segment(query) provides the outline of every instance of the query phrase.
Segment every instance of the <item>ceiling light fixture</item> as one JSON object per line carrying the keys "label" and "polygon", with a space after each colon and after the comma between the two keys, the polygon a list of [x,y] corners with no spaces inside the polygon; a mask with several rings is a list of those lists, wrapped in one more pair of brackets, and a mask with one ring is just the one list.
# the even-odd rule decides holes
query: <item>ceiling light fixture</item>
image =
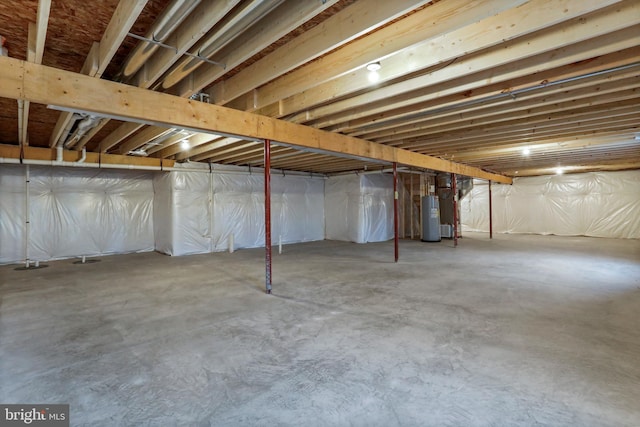
{"label": "ceiling light fixture", "polygon": [[381,66],[380,62],[375,62],[371,63],[368,63],[366,67],[368,71],[374,72],[380,70]]}
{"label": "ceiling light fixture", "polygon": [[373,71],[368,74],[368,80],[372,83],[374,83],[378,81],[379,80],[379,76],[378,72],[374,71]]}
{"label": "ceiling light fixture", "polygon": [[378,62],[374,62],[366,65],[366,68],[369,72],[368,76],[368,80],[372,83],[376,83],[379,79],[379,75],[377,71],[381,69],[381,64]]}
{"label": "ceiling light fixture", "polygon": [[188,150],[190,147],[189,142],[187,140],[183,139],[180,143],[180,148],[183,150]]}
{"label": "ceiling light fixture", "polygon": [[558,175],[562,175],[564,172],[565,171],[561,168],[557,168],[556,170],[556,174]]}
{"label": "ceiling light fixture", "polygon": [[527,147],[526,147],[522,149],[522,154],[525,156],[529,156],[530,152],[530,149]]}

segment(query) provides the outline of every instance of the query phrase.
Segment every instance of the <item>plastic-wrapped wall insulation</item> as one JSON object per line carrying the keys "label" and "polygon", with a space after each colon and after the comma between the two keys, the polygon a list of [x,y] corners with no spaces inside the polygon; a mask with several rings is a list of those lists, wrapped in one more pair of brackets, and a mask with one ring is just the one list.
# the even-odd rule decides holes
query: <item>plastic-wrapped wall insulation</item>
{"label": "plastic-wrapped wall insulation", "polygon": [[23,261],[25,252],[24,243],[25,219],[25,172],[26,168],[24,166],[0,165],[0,263],[10,263]]}
{"label": "plastic-wrapped wall insulation", "polygon": [[[232,233],[235,248],[264,247],[265,232],[264,225],[264,181],[261,169],[251,174],[243,169],[216,165],[213,173],[209,173],[208,169],[200,171],[174,171],[157,176],[154,182],[156,193],[156,249],[167,254],[180,255],[228,250]],[[274,173],[272,177],[272,233],[274,245],[281,238],[283,243],[324,240],[324,179],[316,177],[284,176]],[[199,165],[190,165],[191,168],[203,167]]]}
{"label": "plastic-wrapped wall insulation", "polygon": [[[84,255],[88,256],[154,250],[153,220],[153,189],[151,173],[138,171],[85,169],[42,166],[30,166],[29,198],[30,214],[29,258],[33,260],[53,260]],[[26,195],[25,178],[26,165],[2,165],[0,171],[0,263],[23,262],[25,251],[24,245],[25,199]]]}
{"label": "plastic-wrapped wall insulation", "polygon": [[[640,171],[605,172],[516,178],[513,185],[493,185],[493,226],[496,233],[518,233],[549,234],[571,236],[580,235],[584,236],[618,238],[640,238]],[[474,231],[488,231],[488,187],[484,181],[477,181],[472,191],[462,202],[461,211],[463,230]]]}
{"label": "plastic-wrapped wall insulation", "polygon": [[329,178],[325,184],[325,202],[326,238],[332,240],[352,241],[358,243],[385,241],[393,238],[393,177],[388,174],[355,174],[353,175],[337,176]]}

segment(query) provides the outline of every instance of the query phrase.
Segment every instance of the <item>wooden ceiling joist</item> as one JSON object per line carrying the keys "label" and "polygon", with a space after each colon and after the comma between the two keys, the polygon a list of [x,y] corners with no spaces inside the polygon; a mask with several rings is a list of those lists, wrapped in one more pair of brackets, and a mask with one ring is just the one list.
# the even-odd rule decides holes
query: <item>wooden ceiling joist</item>
{"label": "wooden ceiling joist", "polygon": [[[422,78],[411,79],[406,81],[415,83],[415,87],[407,86],[405,91],[397,87],[405,84],[391,85],[388,89],[398,89],[395,95],[386,88],[343,101],[309,111],[309,120],[292,120],[328,130],[355,133],[360,128],[385,120],[405,117],[430,108],[441,108],[508,93],[545,86],[614,68],[623,67],[640,61],[640,25],[630,39],[617,39],[613,46],[607,42],[592,51],[593,43],[580,48],[581,55],[570,55],[568,59],[575,62],[565,63],[568,48],[556,50],[468,76],[458,71],[459,64],[463,69],[466,62],[452,64],[451,69],[435,71],[424,78],[424,83],[416,82]],[[328,110],[331,105],[346,103],[353,100],[354,108],[337,113]],[[615,53],[607,54],[610,49],[615,49]],[[451,79],[451,75],[464,76]],[[601,53],[605,54],[591,59]]]}
{"label": "wooden ceiling joist", "polygon": [[[312,2],[304,1],[288,2],[268,15],[268,20],[272,25],[252,26],[249,30],[236,39],[225,48],[216,59],[225,64],[226,68],[231,69],[239,65],[252,56],[320,13],[335,4],[338,0],[328,0],[320,2]],[[204,64],[192,74],[192,78],[184,80],[173,89],[173,93],[183,96],[189,96],[203,89],[225,74],[225,70],[208,64]]]}
{"label": "wooden ceiling joist", "polygon": [[190,140],[190,149],[185,151],[178,147],[168,147],[158,152],[157,157],[164,158],[171,156],[176,156],[176,160],[184,160],[196,155],[202,154],[231,144],[240,140],[239,138],[224,137],[220,137],[216,135],[202,134],[196,134]]}
{"label": "wooden ceiling joist", "polygon": [[[38,64],[42,63],[43,56],[49,17],[51,6],[51,0],[39,0],[37,12],[36,23],[29,22],[28,35],[27,60],[34,63]],[[28,145],[28,129],[30,106],[29,100],[18,100],[19,117],[18,132],[19,143],[22,145]]]}
{"label": "wooden ceiling joist", "polygon": [[[635,99],[640,96],[640,92],[634,86],[640,82],[636,77],[626,82],[614,85],[601,85],[582,91],[570,91],[566,93],[560,93],[556,96],[542,97],[531,102],[524,101],[520,103],[516,100],[508,100],[513,106],[507,115],[502,108],[502,114],[496,113],[497,108],[488,108],[476,110],[474,116],[473,111],[467,115],[454,111],[443,117],[441,121],[426,114],[426,119],[405,125],[403,124],[383,131],[371,132],[360,135],[351,135],[383,143],[390,143],[394,141],[410,139],[428,134],[433,138],[448,131],[456,131],[461,132],[466,128],[477,130],[480,126],[520,119],[524,122],[533,122],[536,115],[544,115],[559,112],[568,115],[574,110],[582,107],[602,105],[608,103]],[[602,88],[603,92],[598,91]]]}
{"label": "wooden ceiling joist", "polygon": [[[280,76],[343,45],[360,36],[370,32],[399,16],[425,4],[429,0],[398,0],[386,2],[373,2],[369,0],[354,3],[315,27],[295,38],[275,51],[251,65],[232,77],[217,83],[210,88],[208,92],[213,102],[219,105],[224,105],[245,94],[247,87],[259,87]],[[251,111],[257,107],[252,104],[242,106],[244,110]],[[253,95],[249,94],[247,98],[253,100]]]}
{"label": "wooden ceiling joist", "polygon": [[[294,113],[309,105],[317,105],[347,94],[369,89],[371,85],[367,77],[368,73],[364,66],[369,62],[382,58],[378,84],[406,76],[408,66],[415,72],[457,60],[457,58],[479,52],[551,27],[562,20],[570,20],[563,24],[563,29],[554,30],[551,35],[538,42],[537,38],[529,41],[542,51],[548,50],[550,46],[565,46],[580,36],[585,39],[610,32],[609,25],[613,28],[623,28],[638,22],[634,15],[640,6],[631,1],[622,6],[616,5],[613,11],[606,9],[617,1],[571,0],[563,2],[565,7],[562,11],[550,6],[554,0],[533,0],[515,7],[512,2],[494,1],[475,2],[457,1],[439,2],[404,19],[402,25],[386,27],[370,36],[354,42],[320,59],[283,76],[258,89],[254,96],[257,109],[283,100],[283,113]],[[508,50],[503,52],[502,62],[515,59]],[[564,24],[580,34],[574,36],[571,31],[564,30]],[[588,13],[604,9],[601,13],[589,17]],[[450,19],[436,20],[440,13]],[[287,97],[294,97],[301,102],[295,107],[295,101]],[[462,43],[463,40],[473,40],[473,44]],[[559,40],[558,33],[563,35]]]}

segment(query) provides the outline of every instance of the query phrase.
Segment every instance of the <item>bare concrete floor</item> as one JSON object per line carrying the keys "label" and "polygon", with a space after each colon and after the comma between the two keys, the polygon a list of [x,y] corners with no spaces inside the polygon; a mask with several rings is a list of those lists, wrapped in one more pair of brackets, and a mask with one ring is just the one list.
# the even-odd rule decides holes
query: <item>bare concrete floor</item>
{"label": "bare concrete floor", "polygon": [[286,246],[274,263],[274,296],[263,294],[263,249],[173,258],[153,253],[105,257],[98,264],[74,265],[71,260],[50,263],[48,268],[23,272],[14,271],[14,266],[0,266],[0,401],[4,403],[70,403],[72,426],[90,426],[344,426],[640,426],[640,241],[503,235],[491,241],[483,234],[469,234],[454,251],[450,243],[401,242],[401,262],[392,263],[392,242],[362,245],[328,241]]}

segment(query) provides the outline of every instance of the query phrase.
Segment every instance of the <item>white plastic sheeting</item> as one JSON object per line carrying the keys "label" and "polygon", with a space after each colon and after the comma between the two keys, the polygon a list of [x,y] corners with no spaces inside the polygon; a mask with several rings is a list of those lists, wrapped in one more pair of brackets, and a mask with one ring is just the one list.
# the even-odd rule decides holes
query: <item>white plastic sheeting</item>
{"label": "white plastic sheeting", "polygon": [[[142,172],[129,170],[69,168],[48,166],[30,166],[29,200],[31,220],[29,239],[29,259],[40,261],[73,257],[155,250],[173,255],[180,255],[228,250],[232,235],[235,249],[264,246],[264,190],[263,171],[259,169],[249,174],[243,168],[216,166],[211,174],[207,165],[189,164],[182,170],[167,172]],[[272,243],[290,243],[328,239],[349,240],[360,243],[390,240],[393,236],[393,182],[390,174],[357,175],[328,178],[272,173]],[[26,254],[25,247],[26,165],[0,165],[0,263],[24,262]]]}
{"label": "white plastic sheeting", "polygon": [[360,243],[386,241],[393,238],[393,177],[388,174],[356,174],[352,175],[330,177],[325,184],[325,194],[326,238],[330,240],[340,240]]}
{"label": "white plastic sheeting", "polygon": [[[640,171],[605,172],[516,178],[513,185],[493,185],[493,223],[494,231],[500,233],[522,233],[619,238],[640,238]],[[488,185],[484,181],[476,181],[472,192],[462,201],[461,214],[463,230],[488,232],[489,226]]]}
{"label": "white plastic sheeting", "polygon": [[[260,247],[264,246],[265,235],[264,220],[264,172],[260,169],[251,174],[245,173],[244,169],[216,166],[212,174],[207,171],[174,171],[156,176],[154,183],[156,191],[155,209],[156,213],[156,249],[167,254],[178,255],[228,250],[231,235],[233,235],[234,249]],[[272,242],[276,245],[281,238],[283,244],[324,239],[324,178],[277,174],[272,172],[271,187]]]}
{"label": "white plastic sheeting", "polygon": [[5,263],[18,262],[24,260],[25,255],[24,238],[26,217],[25,216],[25,199],[26,195],[25,180],[25,167],[5,165],[0,165],[0,263]]}
{"label": "white plastic sheeting", "polygon": [[[29,198],[30,226],[28,251],[30,260],[52,260],[84,255],[88,256],[154,250],[153,220],[153,194],[152,174],[147,172],[69,168],[40,166],[30,166]],[[25,260],[25,209],[27,204],[25,180],[26,166],[16,165],[0,165],[0,263],[20,262]]]}

